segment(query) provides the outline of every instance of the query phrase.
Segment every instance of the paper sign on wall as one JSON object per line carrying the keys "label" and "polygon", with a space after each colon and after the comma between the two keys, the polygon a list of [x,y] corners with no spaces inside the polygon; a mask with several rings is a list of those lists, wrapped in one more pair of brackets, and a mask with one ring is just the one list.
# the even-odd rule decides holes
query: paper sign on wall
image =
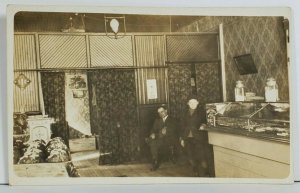
{"label": "paper sign on wall", "polygon": [[148,99],[157,99],[157,88],[156,79],[148,79],[147,82],[147,95]]}

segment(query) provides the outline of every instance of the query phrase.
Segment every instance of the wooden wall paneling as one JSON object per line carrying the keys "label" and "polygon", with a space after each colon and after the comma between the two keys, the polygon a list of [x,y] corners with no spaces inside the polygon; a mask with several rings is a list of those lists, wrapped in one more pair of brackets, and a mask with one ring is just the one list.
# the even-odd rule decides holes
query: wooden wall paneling
{"label": "wooden wall paneling", "polygon": [[[40,53],[39,38],[39,34],[35,33],[35,44],[36,48],[35,53],[36,51],[36,61],[37,63],[36,68],[39,69],[41,68]],[[38,77],[39,79],[41,78],[39,77]]]}
{"label": "wooden wall paneling", "polygon": [[[141,104],[167,103],[167,83],[166,79],[167,77],[165,72],[167,68],[164,68],[165,64],[165,37],[162,35],[135,35],[135,41],[136,65],[139,67],[146,67],[137,70],[138,79],[139,101],[140,105]],[[158,99],[148,99],[147,94],[147,79],[156,79],[157,87],[157,91]]]}
{"label": "wooden wall paneling", "polygon": [[14,35],[14,70],[22,70],[35,69],[37,68],[35,42],[35,38],[34,34],[16,34],[18,35]]}
{"label": "wooden wall paneling", "polygon": [[14,79],[15,79],[22,73],[31,81],[29,85],[25,88],[20,88],[14,84],[14,112],[20,112],[25,111],[23,112],[34,111],[38,111],[40,110],[39,103],[39,94],[38,83],[37,72],[14,72]]}
{"label": "wooden wall paneling", "polygon": [[[142,104],[146,104],[163,103],[167,103],[167,99],[166,94],[167,90],[166,83],[167,85],[166,79],[165,68],[151,68],[147,69],[138,69],[138,75],[139,99],[139,103]],[[150,79],[156,79],[157,89],[157,99],[148,99],[147,92],[147,80]]]}
{"label": "wooden wall paneling", "polygon": [[165,37],[161,35],[155,36],[150,36],[144,35],[146,36],[135,36],[136,55],[137,63],[138,66],[144,66],[148,67],[153,66],[164,66],[165,64]]}
{"label": "wooden wall paneling", "polygon": [[91,67],[120,67],[133,66],[134,63],[133,60],[132,36],[126,36],[122,38],[118,39],[112,39],[106,36],[96,35],[90,35],[89,38],[90,51],[91,63]]}
{"label": "wooden wall paneling", "polygon": [[54,35],[40,34],[39,37],[40,54],[41,64],[41,68],[83,68],[87,67],[87,62],[86,39],[86,35],[76,35],[56,34]]}
{"label": "wooden wall paneling", "polygon": [[231,178],[277,178],[281,179],[286,177],[289,175],[289,171],[290,165],[284,163],[262,158],[263,157],[257,157],[250,154],[245,154],[228,149],[217,146],[214,146],[215,162],[216,177]]}
{"label": "wooden wall paneling", "polygon": [[223,177],[240,178],[245,177],[249,178],[254,177],[262,177],[267,178],[280,179],[287,178],[290,173],[290,145],[287,143],[283,143],[272,141],[264,140],[253,138],[247,136],[235,135],[223,133],[215,132],[209,132],[208,136],[209,138],[209,143],[213,145],[214,150],[215,166],[216,177]]}
{"label": "wooden wall paneling", "polygon": [[196,62],[211,61],[215,61],[219,59],[218,37],[218,33],[202,33],[204,34],[190,35],[166,35],[167,45],[167,58],[168,62]]}
{"label": "wooden wall paneling", "polygon": [[38,68],[37,52],[36,45],[36,39],[35,34],[29,33],[25,34],[14,34],[14,71],[20,71],[18,72],[14,72],[14,81],[20,74],[24,74],[30,81],[30,84],[25,88],[20,88],[14,84],[13,89],[14,89],[13,93],[14,105],[14,112],[36,111],[40,111],[39,98],[38,79],[37,75],[38,75],[36,71],[31,71]]}

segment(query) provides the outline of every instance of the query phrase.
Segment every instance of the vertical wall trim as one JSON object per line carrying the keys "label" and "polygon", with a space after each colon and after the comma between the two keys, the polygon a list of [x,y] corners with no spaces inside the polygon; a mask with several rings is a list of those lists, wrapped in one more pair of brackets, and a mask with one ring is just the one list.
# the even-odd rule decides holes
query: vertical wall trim
{"label": "vertical wall trim", "polygon": [[[37,74],[37,83],[38,95],[38,99],[40,110],[42,113],[42,115],[45,115],[44,101],[43,96],[41,82],[41,72],[36,72]],[[38,33],[35,33],[35,43],[36,59],[36,68],[39,69],[41,68],[40,51],[39,38],[39,37]]]}
{"label": "vertical wall trim", "polygon": [[225,62],[224,45],[223,29],[223,25],[222,22],[219,26],[219,30],[220,46],[221,66],[222,82],[222,90],[223,100],[224,102],[227,101],[226,85],[226,81]]}
{"label": "vertical wall trim", "polygon": [[38,82],[37,80],[38,84],[38,88],[40,105],[40,109],[42,113],[42,115],[45,115],[45,111],[44,100],[42,91],[41,78],[41,72],[37,72],[38,74]]}
{"label": "vertical wall trim", "polygon": [[91,57],[90,52],[90,39],[88,35],[85,35],[86,47],[86,53],[87,63],[87,67],[90,68],[91,66],[91,60],[90,55]]}
{"label": "vertical wall trim", "polygon": [[39,37],[39,36],[36,32],[35,34],[35,44],[36,58],[36,64],[37,64],[36,68],[39,69],[41,68],[40,52]]}
{"label": "vertical wall trim", "polygon": [[[166,101],[168,109],[169,109],[169,83],[168,74],[169,68],[167,68],[169,67],[165,68],[164,73],[165,71],[165,91],[166,91],[165,93]],[[167,66],[166,62],[167,60],[167,48],[166,50],[167,44],[166,39],[166,35],[163,35],[164,42],[163,53],[164,56],[162,57],[164,58],[163,65],[166,66]]]}
{"label": "vertical wall trim", "polygon": [[[284,29],[285,33],[286,46],[287,56],[286,56],[287,61],[287,65],[288,71],[287,69],[288,77],[289,93],[289,97],[288,101],[291,101],[292,91],[293,90],[289,88],[292,88],[291,82],[292,83],[291,77],[290,66],[291,59],[290,42],[291,41],[290,34],[290,27],[287,28],[289,29]],[[289,18],[285,18],[283,19],[287,19]]]}
{"label": "vertical wall trim", "polygon": [[136,47],[135,39],[135,35],[133,35],[131,36],[132,48],[132,54],[133,66],[139,66],[137,64]]}
{"label": "vertical wall trim", "polygon": [[[135,77],[136,94],[137,113],[138,125],[138,126],[142,125],[140,123],[140,112],[139,108],[140,104],[139,102],[140,100],[140,96],[139,92],[140,92],[139,90],[138,69],[134,69]],[[133,57],[133,65],[136,66],[137,66],[136,45],[136,40],[134,35],[133,34],[131,39],[132,43],[132,49],[133,53],[132,51]]]}

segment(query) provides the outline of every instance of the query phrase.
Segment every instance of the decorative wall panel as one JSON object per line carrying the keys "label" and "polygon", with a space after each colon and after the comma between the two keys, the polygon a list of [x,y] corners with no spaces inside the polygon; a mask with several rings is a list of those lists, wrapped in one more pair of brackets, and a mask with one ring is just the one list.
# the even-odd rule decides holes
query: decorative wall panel
{"label": "decorative wall panel", "polygon": [[14,112],[23,112],[34,111],[38,111],[40,110],[39,103],[39,92],[38,85],[37,72],[14,72],[14,79],[16,79],[20,74],[24,74],[30,81],[30,82],[27,87],[23,88],[18,87],[14,84],[13,96],[14,100]]}
{"label": "decorative wall panel", "polygon": [[167,35],[167,60],[171,62],[182,62],[205,61],[218,60],[219,56],[218,51],[219,51],[218,46],[218,38],[217,34],[201,34],[199,35]]}
{"label": "decorative wall panel", "polygon": [[135,36],[135,40],[136,60],[137,66],[164,66],[165,64],[165,40],[164,36]]}
{"label": "decorative wall panel", "polygon": [[65,106],[65,73],[63,72],[41,72],[41,83],[43,96],[44,100],[45,112],[49,117],[54,118],[55,122],[55,123],[51,125],[52,135],[52,137],[62,137],[62,138],[66,143],[68,147],[69,145],[69,130],[68,125],[66,121]]}
{"label": "decorative wall panel", "polygon": [[[166,69],[164,68],[151,68],[147,69],[138,69],[137,71],[138,77],[138,81],[139,95],[138,93],[139,99],[139,104],[147,104],[162,103],[166,103],[167,101],[167,84]],[[155,99],[148,99],[147,86],[147,80],[149,80],[150,79],[154,79],[156,80],[157,94],[157,98]]]}
{"label": "decorative wall panel", "polygon": [[230,23],[237,22],[240,17],[236,16],[228,16],[224,17],[216,16],[208,16],[206,17],[200,17],[202,18],[198,20],[189,25],[179,29],[178,31],[181,32],[219,32],[219,24],[223,23],[224,25]]}
{"label": "decorative wall panel", "polygon": [[133,66],[133,58],[132,41],[132,37],[130,36],[126,36],[122,38],[118,39],[112,39],[106,36],[91,36],[93,35],[89,36],[90,46],[90,50],[91,66],[94,67],[116,67],[129,66]]}
{"label": "decorative wall panel", "polygon": [[168,69],[169,91],[169,103],[170,107],[169,110],[169,114],[178,119],[182,118],[184,113],[187,108],[187,102],[189,98],[192,94],[191,77],[191,65],[189,64],[171,64]]}
{"label": "decorative wall panel", "polygon": [[[69,125],[69,126],[78,131],[82,134],[87,135],[91,135],[90,118],[89,100],[87,76],[85,72],[77,72],[75,73],[66,73],[65,95],[66,115],[66,119]],[[77,86],[73,86],[74,84],[79,85]],[[83,94],[81,95],[76,95],[78,94]]]}
{"label": "decorative wall panel", "polygon": [[[289,87],[288,78],[287,55],[287,51],[285,39],[285,33],[283,27],[283,17],[209,17],[209,16],[201,19],[186,27],[179,30],[179,31],[196,32],[218,31],[218,25],[223,22],[225,58],[226,78],[227,97],[229,101],[234,99],[234,92],[235,82],[238,80],[243,80],[246,87],[246,92],[254,92],[260,96],[264,96],[264,88],[267,78],[274,77],[277,81],[279,89],[279,96],[280,100],[287,101],[289,100]],[[258,70],[258,74],[244,75],[240,76],[234,63],[233,57],[239,55],[246,54],[251,53]]]}
{"label": "decorative wall panel", "polygon": [[197,95],[200,103],[204,103],[221,102],[222,100],[222,90],[221,79],[220,64],[218,63],[201,63],[195,65],[196,71],[196,79]]}
{"label": "decorative wall panel", "polygon": [[39,35],[40,52],[41,66],[43,68],[74,68],[87,67],[86,39],[84,35]]}
{"label": "decorative wall panel", "polygon": [[111,164],[124,163],[124,162],[136,160],[136,158],[138,151],[139,132],[138,123],[135,80],[134,70],[128,69],[107,69],[103,70],[88,71],[89,85],[89,96],[91,100],[90,106],[91,114],[91,122],[92,132],[99,135],[99,151],[104,154],[105,153],[111,154]]}
{"label": "decorative wall panel", "polygon": [[37,68],[36,57],[35,40],[35,36],[33,35],[14,35],[14,70],[27,69],[35,69]]}

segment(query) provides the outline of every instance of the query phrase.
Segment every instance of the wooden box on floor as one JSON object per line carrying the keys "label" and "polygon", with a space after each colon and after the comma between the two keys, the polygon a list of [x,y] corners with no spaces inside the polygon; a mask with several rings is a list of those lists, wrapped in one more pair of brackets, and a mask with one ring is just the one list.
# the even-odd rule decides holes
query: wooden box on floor
{"label": "wooden box on floor", "polygon": [[71,153],[75,152],[90,151],[96,150],[96,141],[95,137],[88,137],[90,138],[85,138],[71,139],[69,140],[69,144]]}

